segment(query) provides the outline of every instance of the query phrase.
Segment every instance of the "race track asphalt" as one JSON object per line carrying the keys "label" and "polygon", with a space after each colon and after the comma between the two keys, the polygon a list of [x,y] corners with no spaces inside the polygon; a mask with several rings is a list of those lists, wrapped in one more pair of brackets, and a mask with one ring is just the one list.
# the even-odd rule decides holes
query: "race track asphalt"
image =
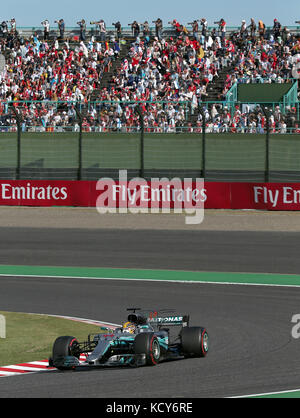
{"label": "race track asphalt", "polygon": [[[300,312],[300,289],[290,288],[256,286],[138,282],[131,282],[78,279],[0,277],[0,310],[74,316],[119,323],[123,320],[126,307],[136,305],[146,308],[172,308],[191,315],[191,325],[207,326],[210,336],[210,352],[207,358],[167,362],[153,368],[93,370],[72,373],[51,372],[0,379],[0,397],[120,397],[125,398],[158,397],[226,397],[300,388],[300,359],[299,340],[291,339],[292,316]],[[299,273],[300,262],[298,258],[300,234],[294,233],[201,232],[171,231],[118,231],[52,230],[1,228],[0,264],[87,266],[223,271],[235,271],[289,273]]]}
{"label": "race track asphalt", "polygon": [[299,255],[300,239],[300,232],[284,232],[196,231],[134,230],[115,230],[111,229],[97,230],[51,228],[47,229],[31,228],[0,228],[0,264],[11,265],[42,265],[126,268],[184,270],[205,271],[245,272],[298,274],[300,270],[300,259]]}

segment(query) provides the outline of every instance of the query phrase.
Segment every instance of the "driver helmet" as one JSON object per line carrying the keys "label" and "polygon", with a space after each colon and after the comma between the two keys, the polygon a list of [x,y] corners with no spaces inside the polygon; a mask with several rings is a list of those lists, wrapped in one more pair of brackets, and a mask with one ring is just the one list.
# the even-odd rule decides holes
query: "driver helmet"
{"label": "driver helmet", "polygon": [[136,327],[134,323],[131,322],[127,322],[123,324],[123,332],[130,333],[130,334],[134,334],[136,329]]}

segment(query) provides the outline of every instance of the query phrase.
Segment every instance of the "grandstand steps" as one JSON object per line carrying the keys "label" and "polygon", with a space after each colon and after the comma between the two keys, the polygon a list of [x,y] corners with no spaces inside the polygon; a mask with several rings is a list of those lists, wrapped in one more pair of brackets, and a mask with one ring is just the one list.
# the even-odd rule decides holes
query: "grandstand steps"
{"label": "grandstand steps", "polygon": [[128,56],[129,51],[131,47],[131,42],[133,41],[127,40],[125,45],[124,43],[121,47],[119,57],[115,60],[113,61],[111,66],[110,67],[109,71],[105,72],[104,73],[101,80],[99,88],[94,90],[93,95],[92,93],[91,101],[97,101],[101,92],[102,89],[105,88],[109,89],[112,83],[111,82],[112,78],[118,71],[121,67],[123,59]]}
{"label": "grandstand steps", "polygon": [[205,101],[211,102],[223,100],[223,91],[225,86],[225,82],[228,74],[230,74],[236,66],[236,61],[229,66],[227,66],[223,68],[219,71],[219,77],[214,79],[214,81],[208,85],[207,90],[207,96],[205,99]]}
{"label": "grandstand steps", "polygon": [[[218,102],[224,100],[223,93],[227,76],[227,74],[231,72],[236,66],[236,61],[232,65],[224,67],[220,70],[218,74],[218,78],[214,78],[213,82],[207,86],[207,96],[203,99],[203,103],[205,106],[205,102]],[[193,113],[195,114],[190,114],[187,121],[188,124],[191,124],[192,127],[195,127],[198,119],[198,112]]]}

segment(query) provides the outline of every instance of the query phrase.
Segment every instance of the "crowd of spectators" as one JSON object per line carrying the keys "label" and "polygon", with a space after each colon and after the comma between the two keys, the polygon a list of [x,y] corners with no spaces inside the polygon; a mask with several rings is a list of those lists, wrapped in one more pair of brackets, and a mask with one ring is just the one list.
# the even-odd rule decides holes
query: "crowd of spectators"
{"label": "crowd of spectators", "polygon": [[267,37],[264,29],[264,36],[255,36],[255,33],[242,30],[231,37],[236,49],[239,51],[238,57],[233,70],[228,74],[222,94],[219,99],[223,99],[234,83],[281,83],[290,82],[295,76],[294,72],[295,66],[300,62],[300,42],[299,37],[292,34],[286,27],[279,31],[278,26],[279,22],[275,19],[274,24],[274,28]]}
{"label": "crowd of spectators", "polygon": [[[208,107],[204,107],[204,111],[206,123],[206,133],[239,133],[262,134],[266,133],[267,123],[267,115],[269,115],[269,129],[271,134],[300,133],[300,130],[296,122],[299,116],[299,108],[295,107],[289,107],[283,111],[281,106],[266,107],[265,113],[260,105],[250,104],[242,104],[234,106],[223,105],[219,103],[215,103]],[[196,127],[189,126],[189,132],[202,132],[202,124],[203,120],[201,114],[199,114],[196,123]]]}
{"label": "crowd of spectators", "polygon": [[[71,40],[65,38],[65,25],[63,19],[57,21],[59,36],[49,40],[49,21],[42,22],[44,32],[42,38],[35,33],[30,39],[24,39],[18,35],[15,19],[1,24],[0,53],[6,57],[6,67],[0,74],[0,101],[4,102],[0,108],[0,114],[5,114],[5,102],[34,101],[43,102],[22,105],[23,129],[78,129],[75,107],[71,104],[62,106],[43,104],[47,102],[71,102],[90,103],[95,91],[99,91],[96,100],[104,103],[87,105],[84,122],[84,129],[106,132],[116,130],[129,132],[140,127],[140,116],[134,104],[141,103],[144,126],[150,132],[200,131],[202,127],[201,114],[196,121],[196,127],[191,123],[199,105],[205,103],[209,98],[208,86],[212,86],[219,78],[219,73],[224,69],[229,68],[223,90],[217,98],[224,103],[229,90],[237,82],[249,83],[253,82],[282,83],[293,78],[295,65],[300,61],[300,39],[275,19],[273,28],[267,29],[262,21],[256,23],[252,18],[249,25],[243,20],[238,31],[228,34],[225,20],[221,18],[213,29],[209,29],[207,20],[203,18],[184,25],[175,20],[169,22],[174,31],[165,35],[162,19],[155,20],[155,33],[151,36],[148,22],[130,24],[132,32],[128,54],[122,61],[121,66],[112,76],[110,84],[104,88],[100,83],[104,73],[110,70],[113,60],[118,59],[122,45],[122,28],[120,22],[115,23],[115,37],[108,39],[105,21],[90,22],[99,26],[99,37],[87,38],[85,19],[79,21],[80,37]],[[253,132],[260,133],[265,130],[265,121],[262,113],[253,110],[256,106],[240,106],[234,110],[232,106],[207,104],[207,128],[209,132]],[[281,112],[273,112],[271,123],[273,131],[283,133],[288,128],[298,129],[295,118],[291,118]],[[8,118],[2,118],[0,124],[4,125]],[[294,112],[291,107],[289,115]]]}
{"label": "crowd of spectators", "polygon": [[[83,116],[81,129],[85,132],[114,132],[133,133],[137,131],[141,123],[141,113],[144,120],[145,133],[202,133],[203,123],[203,115],[197,113],[193,123],[189,121],[189,105],[175,102],[169,103],[147,103],[139,104],[142,113],[138,112],[136,104],[126,102],[117,104],[107,103],[90,103],[80,106],[66,102],[62,103],[28,102],[18,106],[18,111],[21,116],[21,127],[23,131],[36,132],[50,132],[79,131],[80,127],[77,108]],[[260,105],[250,104],[243,104],[232,106],[220,103],[204,104],[203,108],[207,133],[251,133],[262,134],[266,132],[266,117]],[[268,108],[270,133],[275,134],[300,133],[300,128],[297,122],[299,118],[299,107],[291,107],[285,110],[279,105]],[[7,131],[7,125],[12,130],[17,130],[17,122],[15,114],[11,111],[6,103],[0,103],[0,131]],[[151,115],[153,120],[146,122]]]}
{"label": "crowd of spectators", "polygon": [[35,34],[29,39],[24,39],[15,33],[10,32],[4,37],[0,38],[0,52],[6,59],[6,65],[4,71],[0,72],[0,100],[13,101],[89,101],[94,90],[100,87],[101,78],[104,72],[109,70],[113,60],[118,57],[120,49],[118,42],[100,42],[92,39],[87,42],[78,40],[75,44],[69,40],[55,39],[51,41],[47,40],[48,35],[44,34],[46,39],[41,39]]}
{"label": "crowd of spectators", "polygon": [[[16,104],[17,112],[21,117],[21,126],[23,131],[40,132],[47,132],[80,131],[78,110],[82,116],[82,129],[86,132],[116,132],[116,131],[129,133],[136,132],[139,128],[141,124],[140,114],[137,110],[137,105],[133,103],[100,103],[102,102],[89,103],[79,106],[73,103],[63,102],[56,103],[48,102],[27,102]],[[186,131],[186,122],[189,109],[188,104],[178,103],[143,103],[142,110],[153,117],[153,121],[149,123],[145,122],[145,128],[146,132],[176,132],[180,127],[182,131]],[[9,107],[7,103],[0,103],[0,131],[6,131],[9,125],[14,131],[17,127],[17,122],[15,114]]]}
{"label": "crowd of spectators", "polygon": [[[137,36],[120,70],[112,79],[113,83],[111,87],[102,91],[101,100],[138,101],[162,101],[189,102],[192,115],[196,110],[198,105],[206,101],[208,97],[207,87],[218,80],[220,71],[224,68],[230,68],[224,83],[224,88],[218,99],[224,102],[229,91],[236,82],[284,83],[292,80],[294,67],[300,60],[300,42],[298,37],[292,34],[275,19],[273,29],[268,31],[261,20],[258,24],[258,30],[252,18],[249,27],[243,20],[239,31],[226,38],[226,23],[223,18],[218,23],[219,27],[209,34],[206,19],[192,22],[193,32],[189,33],[186,27],[175,20],[171,22],[175,31],[174,36],[167,38],[155,37],[151,45],[146,37]],[[233,111],[232,107],[226,112],[217,113],[218,106],[208,105],[210,115],[207,120],[207,129],[211,132],[248,132],[262,133],[265,129],[264,116],[260,113],[254,115],[252,111],[253,106],[244,106],[243,111],[239,110]],[[182,120],[171,117],[169,112],[162,108],[158,113],[155,107],[144,112],[144,122],[146,127],[152,126],[167,131],[182,127]],[[286,133],[288,128],[297,129],[296,123],[290,124],[295,119],[281,113],[279,118],[272,116],[270,122],[273,132]],[[202,129],[201,122],[194,128],[186,118],[186,128],[190,131]],[[179,114],[178,109],[173,111],[175,115]]]}

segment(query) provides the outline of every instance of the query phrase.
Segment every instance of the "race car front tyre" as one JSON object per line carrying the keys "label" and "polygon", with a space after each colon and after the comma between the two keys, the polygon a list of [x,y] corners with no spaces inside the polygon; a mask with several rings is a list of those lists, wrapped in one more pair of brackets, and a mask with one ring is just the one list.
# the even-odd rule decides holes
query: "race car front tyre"
{"label": "race car front tyre", "polygon": [[150,365],[152,366],[157,365],[160,359],[160,345],[158,340],[156,336],[152,333],[146,333],[142,334],[138,334],[135,339],[134,344],[134,350],[135,354],[146,354],[146,365]]}
{"label": "race car front tyre", "polygon": [[[79,348],[79,344],[76,338],[74,337],[68,336],[64,336],[56,339],[53,346],[52,355],[53,362],[55,363],[55,360],[66,357],[71,356],[73,356],[79,359],[80,355]],[[65,370],[65,368],[63,367],[57,367],[58,369]]]}
{"label": "race car front tyre", "polygon": [[204,357],[207,355],[209,347],[208,334],[205,328],[198,327],[184,327],[181,332],[181,343],[183,355],[186,357]]}

